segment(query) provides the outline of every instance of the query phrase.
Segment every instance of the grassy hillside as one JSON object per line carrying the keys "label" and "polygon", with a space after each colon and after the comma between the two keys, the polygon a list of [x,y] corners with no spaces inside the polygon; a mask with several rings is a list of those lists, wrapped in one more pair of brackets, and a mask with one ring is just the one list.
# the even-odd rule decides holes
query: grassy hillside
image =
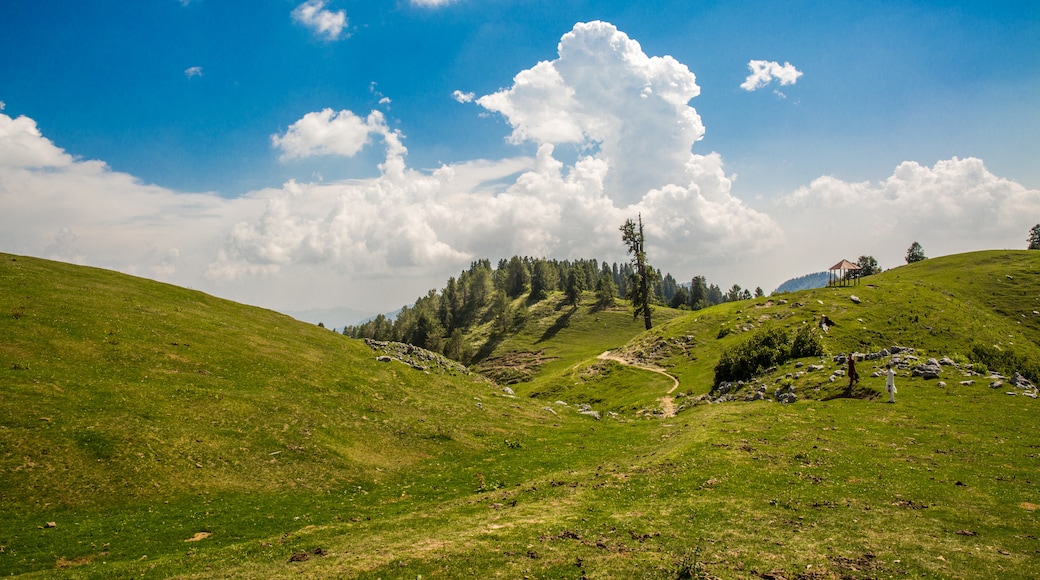
{"label": "grassy hillside", "polygon": [[[933,259],[870,278],[858,287],[810,291],[689,313],[667,312],[649,334],[626,311],[600,312],[545,303],[520,332],[496,345],[487,360],[523,360],[526,366],[515,399],[485,380],[430,364],[425,372],[399,362],[380,362],[366,344],[272,313],[170,286],[99,270],[0,254],[0,575],[81,577],[592,578],[874,578],[878,577],[1033,578],[1040,574],[1040,441],[1034,433],[1039,402],[950,377],[946,386],[901,375],[897,405],[858,399],[689,405],[667,420],[643,412],[673,386],[661,375],[595,358],[607,348],[668,368],[688,394],[707,393],[717,353],[763,326],[800,324],[825,314],[836,323],[824,339],[830,353],[900,344],[966,361],[976,342],[1037,361],[1040,252],[995,252]],[[793,365],[761,380],[790,380],[803,393],[817,377],[783,378]],[[602,421],[575,412],[579,401],[604,412]]]}

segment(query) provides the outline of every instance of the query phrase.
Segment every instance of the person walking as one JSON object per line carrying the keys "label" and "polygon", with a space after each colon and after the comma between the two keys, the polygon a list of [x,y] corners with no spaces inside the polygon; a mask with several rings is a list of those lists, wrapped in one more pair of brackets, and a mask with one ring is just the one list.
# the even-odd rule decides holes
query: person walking
{"label": "person walking", "polygon": [[854,357],[850,354],[848,357],[848,363],[847,372],[849,379],[849,386],[850,390],[854,383],[859,383],[859,377],[855,367]]}
{"label": "person walking", "polygon": [[895,395],[897,391],[894,380],[895,376],[895,371],[891,362],[889,363],[886,375],[886,391],[889,393],[890,397],[889,403],[895,403]]}

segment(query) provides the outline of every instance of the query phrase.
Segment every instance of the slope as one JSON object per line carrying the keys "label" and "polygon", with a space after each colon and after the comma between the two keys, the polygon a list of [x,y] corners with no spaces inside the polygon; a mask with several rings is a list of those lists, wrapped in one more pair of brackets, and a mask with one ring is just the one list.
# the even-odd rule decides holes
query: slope
{"label": "slope", "polygon": [[[0,517],[0,574],[31,577],[342,578],[488,577],[587,578],[874,578],[878,577],[1033,578],[1039,570],[1036,401],[978,385],[937,388],[935,382],[901,377],[898,405],[850,398],[781,405],[766,402],[688,405],[673,418],[658,420],[638,408],[672,387],[667,377],[595,358],[606,349],[670,367],[686,392],[708,391],[715,353],[761,326],[796,324],[825,312],[839,323],[827,336],[827,350],[850,349],[874,339],[913,342],[921,351],[966,350],[979,333],[1027,356],[1031,329],[1018,313],[1036,294],[1035,259],[1012,253],[985,267],[981,256],[952,257],[925,270],[892,271],[858,287],[792,295],[786,304],[751,301],[680,315],[625,345],[629,313],[620,310],[606,327],[602,313],[548,309],[493,353],[542,351],[548,359],[515,389],[560,389],[569,405],[529,396],[513,397],[477,377],[375,360],[378,354],[362,343],[269,312],[118,274],[13,256],[0,256]],[[603,421],[577,414],[573,387],[595,385]],[[1016,282],[1022,287],[968,289],[935,281],[976,270],[973,284]],[[918,320],[899,318],[912,297]],[[959,323],[976,315],[985,329]],[[615,379],[587,371],[606,368]]]}

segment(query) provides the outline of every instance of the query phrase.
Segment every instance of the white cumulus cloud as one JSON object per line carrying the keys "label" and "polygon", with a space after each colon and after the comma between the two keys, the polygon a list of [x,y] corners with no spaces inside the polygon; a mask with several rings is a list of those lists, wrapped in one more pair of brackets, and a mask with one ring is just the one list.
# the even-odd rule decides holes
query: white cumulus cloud
{"label": "white cumulus cloud", "polygon": [[803,74],[787,61],[782,65],[775,61],[757,60],[750,60],[747,67],[751,72],[740,87],[745,90],[751,92],[768,85],[775,79],[782,85],[794,85]]}
{"label": "white cumulus cloud", "polygon": [[193,66],[185,69],[184,73],[187,78],[190,79],[194,77],[200,77],[203,75],[202,66]]}
{"label": "white cumulus cloud", "polygon": [[292,19],[310,29],[318,36],[330,41],[337,40],[347,24],[347,18],[344,10],[332,11],[325,8],[327,3],[323,0],[308,0],[292,10]]}
{"label": "white cumulus cloud", "polygon": [[912,241],[919,241],[926,249],[940,247],[943,254],[994,248],[1024,248],[1025,235],[1040,213],[1040,191],[992,174],[980,159],[953,157],[928,167],[912,161],[902,162],[888,177],[876,182],[848,182],[832,176],[824,176],[780,199],[773,214],[792,237],[790,247],[799,248],[800,257],[816,256],[815,263],[835,262],[843,257],[855,260],[860,255],[875,255],[884,267],[898,266]]}
{"label": "white cumulus cloud", "polygon": [[383,113],[374,110],[364,119],[347,110],[335,112],[329,107],[319,112],[309,113],[291,125],[284,135],[271,135],[271,146],[282,150],[281,158],[284,160],[319,155],[334,155],[353,157],[369,142],[373,134],[387,136],[393,132],[387,127]]}
{"label": "white cumulus cloud", "polygon": [[416,6],[434,8],[445,6],[451,4],[455,2],[455,0],[411,0],[411,5]]}

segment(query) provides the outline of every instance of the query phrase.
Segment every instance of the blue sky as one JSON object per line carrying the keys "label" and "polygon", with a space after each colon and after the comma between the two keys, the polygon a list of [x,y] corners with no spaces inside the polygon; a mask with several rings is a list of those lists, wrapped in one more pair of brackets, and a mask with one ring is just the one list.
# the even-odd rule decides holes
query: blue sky
{"label": "blue sky", "polygon": [[[895,267],[915,239],[932,255],[995,247],[1024,247],[1026,232],[1040,217],[1040,4],[1018,2],[904,3],[876,2],[528,2],[472,0],[414,2],[157,0],[137,3],[12,0],[4,4],[0,41],[0,251],[44,256],[132,272],[283,311],[344,307],[367,313],[393,309],[434,288],[477,258],[520,254],[624,260],[616,226],[637,212],[649,223],[651,259],[681,280],[701,273],[719,285],[773,288],[784,280],[863,254],[875,255],[883,267]],[[754,60],[773,76],[749,80]]]}

